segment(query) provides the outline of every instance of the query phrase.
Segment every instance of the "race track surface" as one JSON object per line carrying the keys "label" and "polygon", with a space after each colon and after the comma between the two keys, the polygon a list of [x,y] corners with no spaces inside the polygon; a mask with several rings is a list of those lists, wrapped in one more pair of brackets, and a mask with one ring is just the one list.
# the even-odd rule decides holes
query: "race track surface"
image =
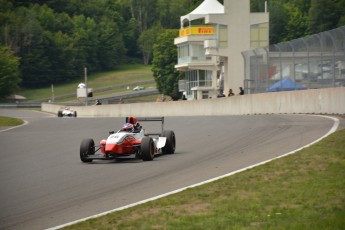
{"label": "race track surface", "polygon": [[[83,218],[165,193],[237,170],[284,154],[314,141],[327,133],[333,125],[333,120],[322,117],[298,115],[215,116],[211,117],[165,117],[165,128],[175,131],[177,142],[176,154],[159,156],[149,163],[138,160],[126,160],[105,162],[100,161],[89,164],[82,163],[79,158],[79,148],[82,138],[93,138],[96,143],[107,136],[109,130],[118,130],[124,122],[124,118],[58,118],[54,115],[33,111],[11,110],[0,109],[0,115],[17,117],[29,121],[27,125],[6,131],[0,131],[0,182],[1,186],[0,199],[1,206],[0,219],[0,229],[45,229]],[[158,125],[151,127],[153,123],[141,123],[147,130],[158,129]]]}

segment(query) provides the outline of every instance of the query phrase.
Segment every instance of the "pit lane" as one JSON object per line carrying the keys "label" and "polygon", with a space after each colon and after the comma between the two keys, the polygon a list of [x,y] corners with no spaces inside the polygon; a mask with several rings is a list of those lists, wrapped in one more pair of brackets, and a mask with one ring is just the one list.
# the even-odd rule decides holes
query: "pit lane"
{"label": "pit lane", "polygon": [[[0,133],[1,158],[0,165],[0,179],[1,187],[0,200],[2,207],[0,214],[0,229],[45,229],[116,208],[165,193],[246,167],[278,156],[312,142],[327,133],[333,125],[333,120],[322,117],[297,115],[216,116],[210,117],[165,117],[165,128],[175,130],[177,147],[175,155],[166,155],[155,158],[153,162],[143,162],[139,160],[126,160],[106,162],[100,161],[90,164],[81,163],[79,156],[79,146],[82,139],[88,137],[94,138],[96,142],[107,135],[108,131],[118,129],[124,122],[124,118],[58,118],[49,114],[35,111],[7,110],[0,110],[0,115],[17,117],[29,121],[27,125]],[[154,125],[150,122],[147,126]]]}

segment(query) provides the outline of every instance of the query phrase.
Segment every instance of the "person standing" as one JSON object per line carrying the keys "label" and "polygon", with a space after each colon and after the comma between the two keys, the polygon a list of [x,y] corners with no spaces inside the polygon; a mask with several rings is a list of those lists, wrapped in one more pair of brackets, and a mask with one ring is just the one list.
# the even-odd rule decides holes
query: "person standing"
{"label": "person standing", "polygon": [[244,91],[242,87],[239,87],[240,92],[239,95],[244,95]]}

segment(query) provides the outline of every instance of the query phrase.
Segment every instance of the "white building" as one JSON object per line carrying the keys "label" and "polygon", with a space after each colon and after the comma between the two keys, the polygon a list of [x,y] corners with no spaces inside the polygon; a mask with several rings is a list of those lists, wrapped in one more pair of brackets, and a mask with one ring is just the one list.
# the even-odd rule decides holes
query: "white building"
{"label": "white building", "polygon": [[224,0],[224,6],[216,0],[203,0],[205,1],[190,13],[181,17],[181,27],[179,32],[179,36],[174,42],[178,49],[178,62],[175,67],[177,70],[185,72],[185,80],[180,82],[180,91],[183,91],[188,99],[199,99],[216,98],[222,90],[226,96],[229,89],[233,89],[235,94],[239,94],[239,87],[243,87],[244,75],[244,62],[241,53],[242,51],[261,46],[267,46],[269,41],[269,16],[267,12],[261,13],[250,13],[250,5],[249,0]]}

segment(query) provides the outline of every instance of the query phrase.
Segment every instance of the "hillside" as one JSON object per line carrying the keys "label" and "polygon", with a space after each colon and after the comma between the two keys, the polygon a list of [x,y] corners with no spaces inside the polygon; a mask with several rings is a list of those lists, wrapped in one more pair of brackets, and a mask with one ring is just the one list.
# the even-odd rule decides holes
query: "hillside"
{"label": "hillside", "polygon": [[[132,91],[135,86],[142,86],[146,88],[155,87],[155,83],[151,71],[151,66],[138,64],[136,65],[125,65],[118,69],[120,70],[98,73],[88,75],[88,87],[93,89],[93,98],[89,98],[94,101],[94,98],[110,94],[114,94],[128,91]],[[18,91],[17,94],[21,95],[27,98],[27,101],[45,101],[52,100],[53,96],[56,102],[63,102],[76,100],[76,93],[77,87],[80,82],[84,82],[85,77],[81,77],[80,81],[75,81],[65,84],[60,84],[47,87],[43,87],[35,89],[23,89]]]}

